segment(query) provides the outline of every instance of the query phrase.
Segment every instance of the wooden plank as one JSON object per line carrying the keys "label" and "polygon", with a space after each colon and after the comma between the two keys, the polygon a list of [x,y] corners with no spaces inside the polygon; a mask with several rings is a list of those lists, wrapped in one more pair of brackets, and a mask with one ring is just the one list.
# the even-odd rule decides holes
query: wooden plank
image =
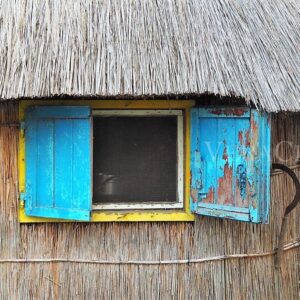
{"label": "wooden plank", "polygon": [[27,152],[36,152],[36,161],[28,162],[27,174],[36,170],[36,177],[34,182],[32,182],[36,189],[36,194],[33,193],[32,196],[35,200],[35,205],[42,207],[54,207],[55,205],[54,201],[55,191],[54,173],[55,159],[55,152],[54,131],[55,133],[54,122],[51,120],[40,120],[38,121],[32,121],[37,123],[36,139],[36,143],[35,148],[27,143],[28,147]]}
{"label": "wooden plank", "polygon": [[72,208],[73,196],[73,154],[73,121],[69,119],[69,120],[62,119],[58,119],[54,121],[55,127],[55,146],[54,155],[55,159],[54,168],[54,176],[55,186],[54,203],[53,207],[60,208]]}
{"label": "wooden plank", "polygon": [[73,192],[72,207],[91,211],[92,207],[92,141],[91,120],[77,120],[73,122],[73,133],[72,140],[73,148],[72,159],[73,163],[72,168],[73,171],[72,176]]}
{"label": "wooden plank", "polygon": [[92,160],[91,143],[92,137],[91,132],[90,107],[72,107],[71,111],[68,107],[58,107],[58,114],[59,118],[55,117],[55,107],[44,107],[33,107],[27,112],[26,123],[28,123],[27,133],[29,138],[26,141],[26,153],[28,166],[26,176],[25,207],[27,215],[36,217],[69,219],[86,221],[90,219],[92,195],[91,191],[92,187]]}
{"label": "wooden plank", "polygon": [[[268,206],[270,194],[269,188],[270,166],[270,129],[268,125],[268,116],[246,108],[224,108],[192,108],[192,133],[191,137],[192,149],[192,159],[191,163],[192,179],[191,207],[194,212],[200,214],[259,223],[267,222]],[[202,203],[211,204],[212,208],[200,206]],[[231,210],[230,207],[240,208],[241,212]],[[249,215],[245,217],[245,208]],[[219,209],[215,206],[219,204]],[[224,210],[227,205],[228,209]]]}

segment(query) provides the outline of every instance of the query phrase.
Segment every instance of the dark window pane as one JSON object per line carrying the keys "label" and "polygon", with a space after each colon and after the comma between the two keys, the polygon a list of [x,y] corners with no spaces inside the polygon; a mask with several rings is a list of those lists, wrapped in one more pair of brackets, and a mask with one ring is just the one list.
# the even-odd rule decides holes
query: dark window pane
{"label": "dark window pane", "polygon": [[93,203],[136,202],[177,202],[177,116],[157,117],[130,117],[94,117],[94,196]]}

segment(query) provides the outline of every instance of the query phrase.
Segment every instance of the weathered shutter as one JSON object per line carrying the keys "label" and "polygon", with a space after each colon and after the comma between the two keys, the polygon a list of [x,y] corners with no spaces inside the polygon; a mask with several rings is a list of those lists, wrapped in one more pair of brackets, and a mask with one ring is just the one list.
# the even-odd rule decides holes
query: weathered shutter
{"label": "weathered shutter", "polygon": [[27,109],[25,116],[25,135],[26,171],[25,213],[30,216],[78,220],[90,220],[92,193],[92,142],[91,111],[89,107],[57,106],[34,106]]}
{"label": "weathered shutter", "polygon": [[268,115],[257,111],[244,108],[227,108],[213,109],[193,108],[191,116],[191,210],[198,214],[258,223],[267,223],[270,197],[270,125]]}

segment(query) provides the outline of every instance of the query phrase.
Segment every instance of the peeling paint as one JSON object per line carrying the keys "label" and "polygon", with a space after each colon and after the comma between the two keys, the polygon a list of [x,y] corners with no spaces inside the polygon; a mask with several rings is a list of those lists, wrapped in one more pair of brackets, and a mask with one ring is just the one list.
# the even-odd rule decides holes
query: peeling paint
{"label": "peeling paint", "polygon": [[247,132],[246,130],[246,134],[244,131],[239,131],[238,134],[238,139],[239,143],[237,147],[239,152],[239,155],[244,158],[247,159],[246,154],[247,156],[247,150],[246,152],[247,147],[246,142],[247,144],[247,138],[246,138],[248,130]]}
{"label": "peeling paint", "polygon": [[224,147],[223,155],[222,156],[223,160],[227,161],[228,159],[227,149],[228,148]]}
{"label": "peeling paint", "polygon": [[248,138],[247,144],[248,146],[248,143],[251,148],[251,152],[253,161],[254,161],[254,157],[257,155],[258,147],[257,148],[258,142],[258,134],[259,136],[258,126],[254,118],[251,118],[251,138]]}
{"label": "peeling paint", "polygon": [[219,108],[217,109],[210,110],[210,113],[217,115],[234,116],[242,116],[249,111],[248,110],[247,108],[229,108],[221,109]]}
{"label": "peeling paint", "polygon": [[217,192],[218,196],[218,204],[229,204],[234,205],[234,200],[232,192],[233,172],[232,167],[229,167],[229,165],[227,161],[224,167],[224,176],[218,179],[218,188]]}
{"label": "peeling paint", "polygon": [[192,187],[190,194],[193,202],[196,203],[198,202],[198,190],[197,189],[193,189]]}
{"label": "peeling paint", "polygon": [[247,146],[245,147],[250,147],[250,143],[251,145],[250,140],[250,133],[248,130],[245,135],[246,139],[245,145]]}
{"label": "peeling paint", "polygon": [[246,169],[245,165],[241,164],[237,166],[237,187],[240,192],[240,194],[243,200],[245,199],[246,193],[246,179],[247,181]]}
{"label": "peeling paint", "polygon": [[241,145],[243,145],[243,133],[244,132],[240,131],[238,133],[238,139]]}
{"label": "peeling paint", "polygon": [[[205,168],[202,164],[199,166],[193,165],[195,172],[200,168],[205,171],[203,186],[198,191],[198,197],[193,197],[194,201],[198,198],[198,209],[200,214],[230,218],[246,221],[262,222],[261,214],[266,214],[268,206],[269,195],[266,189],[269,184],[268,179],[266,175],[269,171],[267,162],[262,152],[264,146],[268,148],[270,142],[267,115],[245,108],[234,108],[222,107],[220,108],[199,109],[198,119],[195,119],[195,128],[200,128],[199,133],[194,132],[195,142],[192,141],[192,148],[195,151],[200,151],[205,160]],[[196,188],[196,178],[193,179],[193,187]],[[214,159],[211,158],[214,153]],[[266,218],[263,215],[265,223]]]}
{"label": "peeling paint", "polygon": [[245,147],[250,147],[251,143],[250,128],[248,128],[250,129],[245,132],[241,131],[238,132],[238,138],[240,145],[247,146]]}
{"label": "peeling paint", "polygon": [[206,197],[202,200],[202,202],[207,203],[214,203],[214,188],[212,187],[210,187]]}
{"label": "peeling paint", "polygon": [[250,187],[249,183],[247,179],[247,173],[246,166],[244,165],[239,165],[237,168],[237,173],[236,171],[237,176],[236,180],[235,199],[235,206],[240,207],[248,207],[249,205],[249,193]]}

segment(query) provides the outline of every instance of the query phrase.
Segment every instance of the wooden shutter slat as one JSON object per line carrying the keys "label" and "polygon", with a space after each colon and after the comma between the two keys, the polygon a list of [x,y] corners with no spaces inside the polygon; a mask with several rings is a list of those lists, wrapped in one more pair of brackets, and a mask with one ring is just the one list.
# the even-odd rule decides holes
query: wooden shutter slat
{"label": "wooden shutter slat", "polygon": [[229,108],[214,109],[208,108],[192,108],[191,127],[191,205],[192,211],[198,214],[260,223],[267,222],[269,199],[270,138],[270,128],[268,116],[246,108],[237,109]]}
{"label": "wooden shutter slat", "polygon": [[92,138],[91,133],[91,112],[89,107],[36,106],[38,107],[30,107],[25,116],[26,185],[25,198],[25,213],[30,216],[88,221],[90,218],[92,195],[92,151],[91,142]]}

